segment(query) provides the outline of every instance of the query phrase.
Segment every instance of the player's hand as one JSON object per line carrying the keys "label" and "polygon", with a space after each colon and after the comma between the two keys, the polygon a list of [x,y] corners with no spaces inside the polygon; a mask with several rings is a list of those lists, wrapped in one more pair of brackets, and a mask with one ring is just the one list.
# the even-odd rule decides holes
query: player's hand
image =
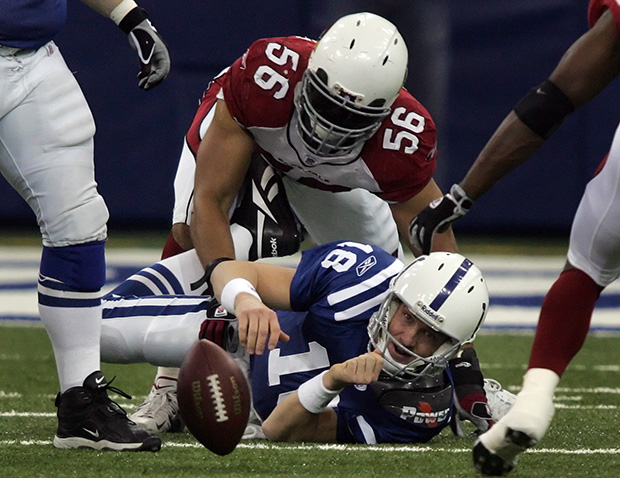
{"label": "player's hand", "polygon": [[[484,379],[475,350],[471,347],[467,347],[463,351],[460,357],[450,360],[450,369],[453,375],[455,399],[454,402],[457,412],[457,416],[458,420],[467,420],[474,424],[476,428],[475,434],[479,434],[488,430],[493,424],[492,415],[484,389]],[[462,430],[455,420],[453,429],[457,435],[462,435]]]}
{"label": "player's hand", "polygon": [[138,74],[138,86],[146,90],[152,89],[163,81],[169,73],[171,64],[169,51],[167,46],[155,28],[151,23],[145,10],[137,6],[127,14],[120,23],[119,27],[128,34],[129,42],[132,48],[137,52],[140,63],[140,70]]}
{"label": "player's hand", "polygon": [[435,234],[444,232],[448,230],[452,223],[466,214],[473,203],[460,186],[455,183],[451,188],[449,193],[431,203],[416,216],[409,225],[409,238],[414,247],[418,249],[423,254],[429,254],[432,249],[432,242]]}
{"label": "player's hand", "polygon": [[338,364],[332,366],[324,378],[324,383],[328,389],[336,390],[352,384],[369,384],[378,380],[381,371],[384,363],[383,357],[379,353],[370,352]]}
{"label": "player's hand", "polygon": [[235,298],[235,314],[238,320],[239,326],[239,338],[241,345],[245,347],[248,353],[262,355],[266,346],[269,350],[273,350],[279,341],[288,342],[291,338],[281,330],[277,314],[255,297],[249,294],[241,293]]}

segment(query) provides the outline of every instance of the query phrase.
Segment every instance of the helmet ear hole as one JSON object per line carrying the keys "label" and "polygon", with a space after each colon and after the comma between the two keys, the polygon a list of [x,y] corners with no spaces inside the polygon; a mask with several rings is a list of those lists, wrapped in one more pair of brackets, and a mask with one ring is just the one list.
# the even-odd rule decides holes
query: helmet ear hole
{"label": "helmet ear hole", "polygon": [[326,87],[328,84],[328,77],[327,73],[323,68],[319,68],[318,70],[317,68],[316,74],[317,78],[322,81],[325,85]]}

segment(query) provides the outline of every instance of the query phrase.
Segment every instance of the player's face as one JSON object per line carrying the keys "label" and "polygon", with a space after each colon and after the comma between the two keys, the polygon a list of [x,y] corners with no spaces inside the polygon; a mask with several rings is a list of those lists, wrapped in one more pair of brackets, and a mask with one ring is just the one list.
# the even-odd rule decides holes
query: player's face
{"label": "player's face", "polygon": [[[447,338],[445,335],[432,329],[427,325],[416,317],[405,305],[401,303],[395,313],[389,324],[389,333],[404,346],[413,352],[423,357],[430,357],[437,349]],[[392,357],[397,361],[401,363],[407,363],[411,361],[411,356],[403,353],[391,340],[388,345],[388,349]]]}

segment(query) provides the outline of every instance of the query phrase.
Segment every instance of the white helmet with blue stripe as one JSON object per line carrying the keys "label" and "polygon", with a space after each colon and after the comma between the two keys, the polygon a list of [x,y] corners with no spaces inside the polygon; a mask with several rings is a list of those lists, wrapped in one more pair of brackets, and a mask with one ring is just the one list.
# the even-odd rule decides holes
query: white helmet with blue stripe
{"label": "white helmet with blue stripe", "polygon": [[[472,342],[485,319],[489,303],[489,296],[487,286],[480,270],[469,260],[457,253],[435,252],[429,255],[419,257],[397,275],[392,281],[388,293],[379,310],[370,320],[368,330],[370,338],[369,349],[378,349],[385,359],[384,370],[390,376],[408,381],[415,377],[437,375],[445,369],[449,360],[457,354],[463,345]],[[404,304],[415,317],[432,329],[446,336],[446,340],[430,357],[422,357],[401,344],[388,330],[391,321],[400,304]],[[394,359],[387,348],[392,342],[400,354],[410,355],[411,360],[406,363]]]}

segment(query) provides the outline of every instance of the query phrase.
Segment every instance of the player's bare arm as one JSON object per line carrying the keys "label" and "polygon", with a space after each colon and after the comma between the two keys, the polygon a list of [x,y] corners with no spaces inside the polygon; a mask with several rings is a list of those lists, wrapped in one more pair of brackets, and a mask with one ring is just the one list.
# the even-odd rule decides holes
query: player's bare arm
{"label": "player's bare arm", "polygon": [[250,354],[262,354],[266,349],[273,350],[279,341],[288,341],[289,337],[281,328],[276,314],[273,309],[282,310],[290,310],[290,286],[295,270],[274,265],[241,261],[224,261],[215,267],[211,275],[211,281],[216,296],[225,308],[235,314],[239,322],[239,336],[240,342]]}
{"label": "player's bare arm", "polygon": [[[336,412],[332,408],[328,407],[318,413],[314,413],[305,408],[299,397],[299,391],[295,391],[284,400],[279,403],[263,424],[263,430],[269,440],[291,442],[313,442],[332,443],[336,442],[337,420]],[[311,380],[322,380],[323,387],[328,390],[339,391],[347,385],[356,384],[368,384],[377,380],[381,371],[384,361],[379,353],[367,353],[360,356],[332,366],[326,373]]]}
{"label": "player's bare arm", "polygon": [[[620,44],[611,12],[607,10],[592,28],[573,44],[566,52],[549,78],[568,98],[576,109],[587,103],[605,88],[620,72]],[[460,185],[470,198],[474,200],[481,196],[501,178],[533,155],[546,140],[534,132],[519,119],[512,110],[493,135]]]}
{"label": "player's bare arm", "polygon": [[409,240],[424,251],[430,251],[435,235],[467,213],[473,201],[479,198],[504,176],[523,163],[536,152],[561,124],[564,118],[596,96],[620,73],[620,42],[611,13],[607,9],[596,23],[569,48],[547,80],[527,93],[501,123],[459,185],[454,185],[440,203],[432,204],[421,212],[411,223]]}
{"label": "player's bare arm", "polygon": [[199,147],[197,153],[194,192],[194,212],[190,228],[192,240],[200,259],[204,266],[219,257],[235,257],[232,237],[230,232],[229,211],[240,188],[248,168],[253,147],[253,140],[232,118],[223,100],[218,100],[213,121]]}
{"label": "player's bare arm", "polygon": [[[399,233],[402,238],[406,238],[406,241],[409,248],[417,257],[421,252],[414,246],[409,238],[409,226],[412,219],[432,201],[443,196],[443,193],[432,178],[430,181],[418,194],[406,201],[401,203],[389,204],[398,227]],[[448,230],[435,236],[433,244],[433,251],[459,252],[452,229]]]}

